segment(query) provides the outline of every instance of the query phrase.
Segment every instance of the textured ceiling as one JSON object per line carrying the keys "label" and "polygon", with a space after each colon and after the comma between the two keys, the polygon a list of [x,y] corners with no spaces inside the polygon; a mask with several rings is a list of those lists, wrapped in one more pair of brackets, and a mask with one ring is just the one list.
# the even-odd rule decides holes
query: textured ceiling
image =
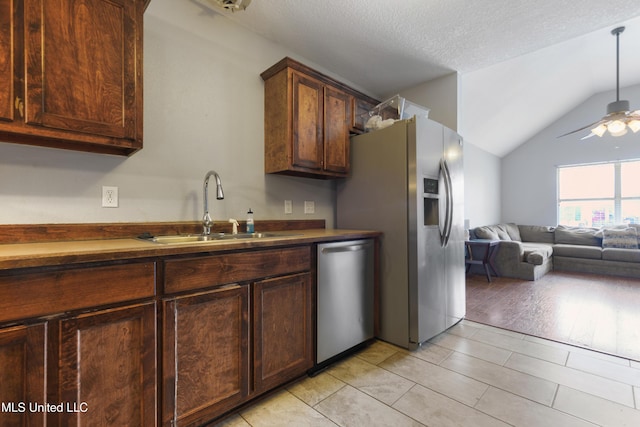
{"label": "textured ceiling", "polygon": [[[463,110],[459,128],[467,140],[494,154],[502,156],[578,103],[598,92],[613,89],[615,84],[615,38],[608,33],[615,25],[626,24],[628,29],[621,37],[621,85],[640,83],[640,19],[640,0],[533,0],[525,1],[503,0],[406,0],[402,1],[350,0],[253,0],[247,11],[224,15],[240,25],[281,45],[359,86],[375,96],[385,96],[455,71],[461,74]],[[491,135],[483,123],[514,123],[513,129],[505,129],[504,135]],[[505,108],[504,103],[515,96],[532,98],[515,100],[514,108]],[[523,105],[527,115],[514,116]],[[577,73],[577,82],[570,82]]]}

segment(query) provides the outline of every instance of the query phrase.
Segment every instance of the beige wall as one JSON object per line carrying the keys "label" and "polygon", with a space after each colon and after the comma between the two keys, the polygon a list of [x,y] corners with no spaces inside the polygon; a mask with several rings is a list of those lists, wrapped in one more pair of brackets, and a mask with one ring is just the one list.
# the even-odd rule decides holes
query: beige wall
{"label": "beige wall", "polygon": [[[462,136],[465,142],[464,154],[465,218],[470,227],[474,227],[499,222],[501,217],[501,165],[500,158],[479,148],[466,139],[462,131]],[[455,130],[460,129],[459,122],[460,98],[459,94],[460,74],[452,73],[447,75],[401,91],[400,95],[413,102],[430,108],[429,117]]]}
{"label": "beige wall", "polygon": [[[285,56],[290,56],[343,81],[329,70],[236,25],[222,16],[205,10],[193,1],[153,0],[145,14],[144,50],[144,149],[129,158],[0,143],[0,224],[198,220],[202,217],[202,179],[208,170],[215,168],[221,175],[226,197],[224,201],[210,200],[213,219],[225,220],[232,216],[243,220],[247,210],[252,207],[256,219],[325,219],[330,228],[334,222],[334,183],[330,181],[267,175],[263,174],[263,83],[258,74]],[[401,92],[407,99],[430,108],[432,118],[452,128],[457,129],[458,75],[454,73]],[[120,208],[104,208],[100,207],[102,186],[119,186]],[[303,213],[304,200],[315,200],[316,213],[308,216]],[[284,215],[284,199],[293,200],[293,215]]]}
{"label": "beige wall", "polygon": [[457,73],[451,73],[442,77],[431,80],[414,87],[400,91],[400,95],[417,104],[426,107],[430,109],[429,118],[443,124],[451,129],[458,130],[458,98],[459,76]]}
{"label": "beige wall", "polygon": [[[153,0],[145,15],[144,88],[144,149],[128,158],[0,143],[0,224],[196,220],[202,218],[202,181],[207,170],[214,169],[221,175],[226,197],[224,201],[210,200],[213,219],[244,218],[247,210],[252,207],[256,219],[323,218],[332,226],[334,184],[329,181],[265,175],[263,171],[263,83],[258,74],[285,56],[296,55],[236,25],[216,13],[207,14],[194,2],[168,0]],[[120,208],[101,208],[102,185],[119,186]],[[303,214],[304,200],[315,200],[316,215]],[[283,203],[286,198],[293,201],[293,215],[284,215]]]}

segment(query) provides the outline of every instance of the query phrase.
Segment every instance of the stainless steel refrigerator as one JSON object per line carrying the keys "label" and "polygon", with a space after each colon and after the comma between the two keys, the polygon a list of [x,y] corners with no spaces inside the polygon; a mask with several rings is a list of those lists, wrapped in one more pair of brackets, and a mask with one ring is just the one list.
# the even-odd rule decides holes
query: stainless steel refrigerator
{"label": "stainless steel refrigerator", "polygon": [[373,229],[383,231],[380,261],[380,291],[379,295],[380,319],[378,338],[414,350],[425,341],[446,330],[465,316],[465,281],[464,216],[463,142],[459,134],[434,121],[417,115],[410,119],[399,121],[386,128],[351,138],[351,176],[337,184],[337,204],[336,223],[339,228]]}

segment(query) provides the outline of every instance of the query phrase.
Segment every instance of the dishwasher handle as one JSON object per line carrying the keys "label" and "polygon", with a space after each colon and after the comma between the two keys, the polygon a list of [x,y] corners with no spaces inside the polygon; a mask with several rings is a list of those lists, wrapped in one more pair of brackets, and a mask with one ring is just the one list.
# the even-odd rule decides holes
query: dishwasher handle
{"label": "dishwasher handle", "polygon": [[350,244],[342,246],[325,247],[320,251],[324,254],[330,253],[349,252],[363,250],[367,249],[373,246],[373,242],[367,241],[369,242],[354,244]]}

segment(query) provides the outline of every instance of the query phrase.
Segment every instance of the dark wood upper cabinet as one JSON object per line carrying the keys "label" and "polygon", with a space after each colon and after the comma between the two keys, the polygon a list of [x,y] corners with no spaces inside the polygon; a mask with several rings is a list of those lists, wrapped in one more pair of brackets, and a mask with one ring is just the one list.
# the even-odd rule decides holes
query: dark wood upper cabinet
{"label": "dark wood upper cabinet", "polygon": [[351,107],[351,101],[349,95],[344,92],[327,86],[324,93],[324,114],[325,118],[324,127],[324,154],[323,165],[325,170],[332,173],[341,174],[348,174],[350,169],[350,141],[349,126],[352,114]]}
{"label": "dark wood upper cabinet", "polygon": [[129,155],[142,148],[143,111],[142,98],[142,61],[143,13],[147,4],[146,0],[16,0],[12,2],[4,0],[0,2],[0,111],[0,141],[13,142],[111,154]]}
{"label": "dark wood upper cabinet", "polygon": [[377,101],[331,78],[289,58],[285,58],[261,74],[265,84],[265,173],[271,173],[318,178],[339,178],[348,176],[350,168],[350,133],[362,133],[364,126],[356,115],[356,107],[360,111],[370,105],[377,105]]}
{"label": "dark wood upper cabinet", "polygon": [[14,97],[14,83],[13,79],[14,71],[14,57],[12,48],[15,31],[15,18],[13,12],[11,1],[2,0],[0,3],[0,121],[12,121],[14,109],[13,105]]}
{"label": "dark wood upper cabinet", "polygon": [[351,126],[353,133],[363,133],[365,130],[365,126],[370,116],[368,113],[375,107],[378,105],[377,101],[369,100],[360,98],[352,97],[351,100],[352,104],[352,108],[353,114]]}
{"label": "dark wood upper cabinet", "polygon": [[297,73],[291,74],[293,100],[292,107],[293,140],[291,145],[292,155],[292,167],[321,172],[323,159],[323,118],[324,86],[321,82]]}

